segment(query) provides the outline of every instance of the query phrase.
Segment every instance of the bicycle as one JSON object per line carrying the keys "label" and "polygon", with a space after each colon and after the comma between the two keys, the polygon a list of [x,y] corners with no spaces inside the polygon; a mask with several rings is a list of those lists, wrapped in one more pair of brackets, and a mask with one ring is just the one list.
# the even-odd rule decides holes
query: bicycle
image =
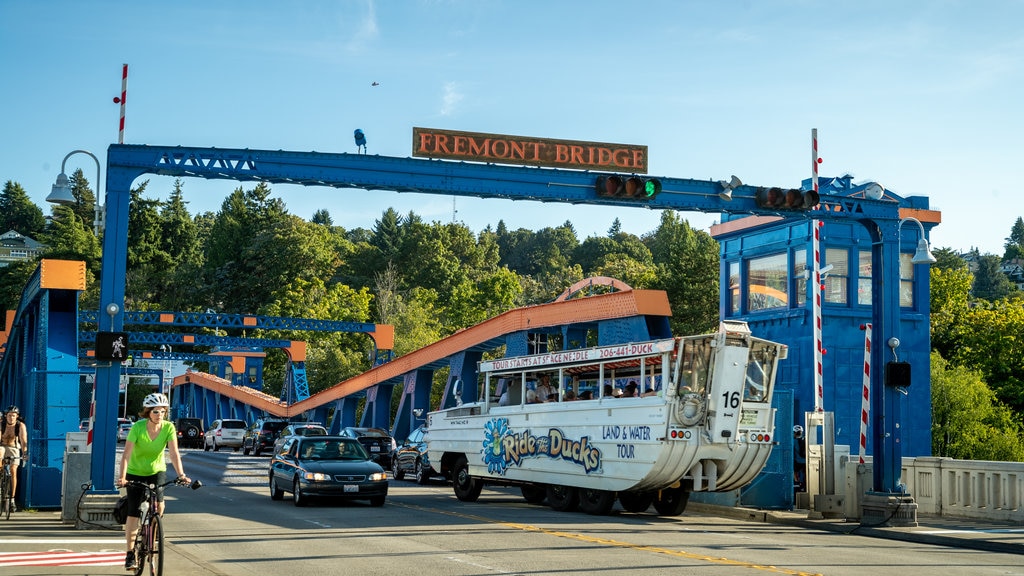
{"label": "bicycle", "polygon": [[5,519],[9,520],[13,506],[12,499],[12,487],[11,468],[14,458],[11,456],[4,456],[2,464],[2,470],[0,470],[0,515]]}
{"label": "bicycle", "polygon": [[127,481],[124,486],[134,486],[143,488],[146,492],[146,499],[140,504],[139,513],[138,529],[133,548],[136,564],[134,574],[140,576],[148,565],[150,576],[162,576],[163,572],[164,550],[164,535],[161,515],[154,512],[159,509],[158,494],[158,489],[171,485],[188,486],[195,491],[203,485],[198,479],[190,483],[184,483],[180,477],[158,485],[134,481]]}

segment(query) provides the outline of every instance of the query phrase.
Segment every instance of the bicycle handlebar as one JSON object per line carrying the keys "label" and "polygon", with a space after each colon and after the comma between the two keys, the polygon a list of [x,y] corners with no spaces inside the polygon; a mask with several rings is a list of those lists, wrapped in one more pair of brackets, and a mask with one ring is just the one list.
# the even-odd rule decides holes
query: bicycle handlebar
{"label": "bicycle handlebar", "polygon": [[190,483],[183,482],[183,477],[179,477],[159,485],[146,483],[133,480],[127,480],[123,486],[135,486],[142,487],[148,490],[153,490],[171,485],[184,486],[188,486],[193,490],[197,490],[204,485],[198,480],[194,480]]}

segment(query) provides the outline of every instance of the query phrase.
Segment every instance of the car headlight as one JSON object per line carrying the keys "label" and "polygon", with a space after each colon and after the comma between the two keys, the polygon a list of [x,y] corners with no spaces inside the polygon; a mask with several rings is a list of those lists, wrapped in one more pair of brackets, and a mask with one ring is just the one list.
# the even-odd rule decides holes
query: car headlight
{"label": "car headlight", "polygon": [[377,472],[379,473],[374,473],[369,476],[370,481],[381,481],[386,480],[387,476],[386,473],[382,472]]}
{"label": "car headlight", "polygon": [[311,481],[325,481],[331,478],[329,475],[322,473],[305,472],[303,475],[303,479]]}

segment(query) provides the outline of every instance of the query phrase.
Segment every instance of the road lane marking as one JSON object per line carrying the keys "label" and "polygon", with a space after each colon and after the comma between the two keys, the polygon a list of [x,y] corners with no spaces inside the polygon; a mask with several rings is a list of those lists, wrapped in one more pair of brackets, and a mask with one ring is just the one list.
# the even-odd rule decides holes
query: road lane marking
{"label": "road lane marking", "polygon": [[404,507],[421,511],[438,513],[477,521],[500,525],[523,531],[540,533],[590,543],[649,552],[676,557],[707,562],[713,564],[743,567],[773,573],[795,576],[823,576],[819,573],[806,572],[736,560],[722,557],[712,557],[708,555],[632,543],[537,527],[530,525],[496,520],[488,518],[464,513],[448,511],[399,502],[391,501],[391,505]]}
{"label": "road lane marking", "polygon": [[116,566],[123,565],[125,558],[125,550],[113,552],[86,552],[82,553],[66,551],[27,552],[0,553],[0,567],[21,566]]}
{"label": "road lane marking", "polygon": [[122,537],[120,538],[108,538],[104,539],[94,538],[75,538],[53,539],[0,539],[0,545],[7,544],[77,544],[81,543],[94,544],[123,544],[126,538]]}

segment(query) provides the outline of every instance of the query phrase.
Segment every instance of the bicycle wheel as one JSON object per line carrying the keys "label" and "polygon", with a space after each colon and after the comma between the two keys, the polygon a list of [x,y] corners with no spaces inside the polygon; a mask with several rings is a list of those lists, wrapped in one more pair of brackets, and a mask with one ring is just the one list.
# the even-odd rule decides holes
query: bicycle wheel
{"label": "bicycle wheel", "polygon": [[135,559],[135,563],[134,576],[139,576],[143,573],[144,568],[148,561],[149,547],[147,544],[148,538],[147,534],[149,529],[147,524],[140,523],[140,527],[137,533],[134,547]]}
{"label": "bicycle wheel", "polygon": [[148,559],[149,576],[162,576],[163,572],[164,552],[164,535],[162,527],[162,518],[158,515],[152,516],[151,537],[149,541],[150,547]]}
{"label": "bicycle wheel", "polygon": [[6,468],[0,476],[0,513],[5,519],[9,519],[11,511],[11,487],[8,474]]}

